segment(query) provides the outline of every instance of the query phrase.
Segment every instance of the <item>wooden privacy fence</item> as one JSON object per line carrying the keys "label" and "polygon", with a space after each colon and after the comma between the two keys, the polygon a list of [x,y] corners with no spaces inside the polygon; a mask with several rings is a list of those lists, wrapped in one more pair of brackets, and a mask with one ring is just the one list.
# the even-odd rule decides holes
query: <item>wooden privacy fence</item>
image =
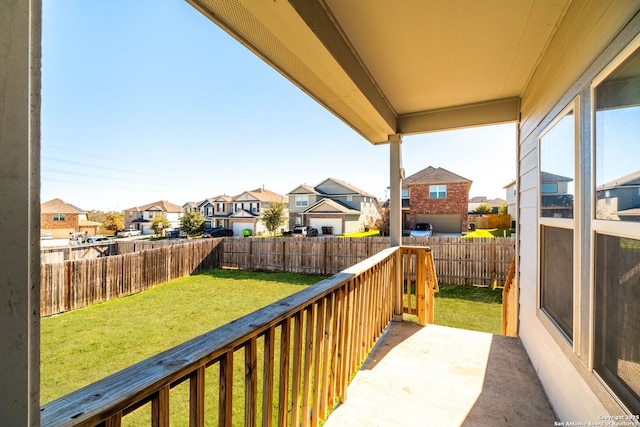
{"label": "wooden privacy fence", "polygon": [[[285,238],[251,239],[239,238],[224,238],[223,265],[227,267],[273,271],[283,271],[325,275],[334,274],[369,257],[383,249],[389,247],[389,239],[385,237],[373,238],[345,238],[333,237],[311,238]],[[487,286],[505,282],[515,249],[515,239],[510,237],[504,238],[457,238],[447,237],[409,238],[405,237],[402,244],[414,246],[430,246],[435,263],[435,269],[441,283],[454,284],[473,284]]]}
{"label": "wooden privacy fence", "polygon": [[208,239],[202,241],[185,243],[178,245],[169,245],[137,252],[98,258],[69,261],[41,265],[41,292],[40,303],[41,317],[84,307],[140,292],[158,284],[196,272],[221,267],[221,248],[219,239]]}
{"label": "wooden privacy fence", "polygon": [[[41,426],[121,426],[123,417],[142,406],[151,413],[150,424],[154,426],[187,425],[200,427],[206,425],[230,426],[239,425],[318,426],[337,401],[344,402],[347,398],[347,385],[393,317],[402,313],[401,279],[413,273],[401,270],[412,263],[403,261],[405,249],[396,247],[386,249],[358,264],[282,300],[112,375],[43,406],[41,412]],[[413,247],[410,254],[420,261],[415,264],[415,276],[427,280],[427,249]],[[185,398],[189,409],[185,420],[174,419],[180,415],[169,411],[170,402]],[[188,393],[181,393],[173,389],[184,381],[188,383]]]}
{"label": "wooden privacy fence", "polygon": [[283,271],[310,274],[331,275],[339,272],[366,259],[384,249],[389,247],[389,238],[345,238],[333,237],[311,238],[244,238],[224,238],[223,266],[252,270]]}
{"label": "wooden privacy fence", "polygon": [[428,238],[403,238],[403,244],[429,246],[432,252],[435,263],[435,269],[440,283],[456,285],[468,285],[472,284],[492,287],[505,281],[507,277],[511,261],[515,253],[515,238],[510,237],[504,238],[473,238],[432,237]]}
{"label": "wooden privacy fence", "polygon": [[116,242],[97,242],[99,243],[76,245],[71,245],[47,247],[42,247],[40,251],[40,259],[41,263],[48,263],[61,262],[69,260],[85,259],[89,259],[113,255],[117,254]]}

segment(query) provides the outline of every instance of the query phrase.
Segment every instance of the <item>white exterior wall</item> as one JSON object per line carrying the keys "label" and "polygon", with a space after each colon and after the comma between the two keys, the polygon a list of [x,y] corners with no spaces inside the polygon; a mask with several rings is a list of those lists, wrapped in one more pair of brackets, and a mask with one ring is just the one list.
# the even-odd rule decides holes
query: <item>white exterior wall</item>
{"label": "white exterior wall", "polygon": [[[602,415],[621,415],[624,410],[597,379],[590,366],[591,342],[593,323],[590,310],[592,286],[590,274],[593,270],[591,251],[591,153],[590,82],[640,31],[640,16],[634,16],[640,7],[640,2],[603,2],[584,10],[579,14],[576,2],[570,6],[567,16],[578,15],[567,28],[560,27],[561,39],[552,41],[549,48],[550,56],[543,58],[522,101],[522,117],[518,150],[518,233],[519,335],[546,392],[559,421],[597,422]],[[541,134],[567,105],[579,96],[580,146],[575,158],[580,161],[580,175],[576,177],[583,185],[576,196],[574,233],[579,236],[573,260],[581,267],[576,275],[577,298],[574,302],[574,348],[564,340],[544,312],[539,309],[540,253],[538,140]]]}

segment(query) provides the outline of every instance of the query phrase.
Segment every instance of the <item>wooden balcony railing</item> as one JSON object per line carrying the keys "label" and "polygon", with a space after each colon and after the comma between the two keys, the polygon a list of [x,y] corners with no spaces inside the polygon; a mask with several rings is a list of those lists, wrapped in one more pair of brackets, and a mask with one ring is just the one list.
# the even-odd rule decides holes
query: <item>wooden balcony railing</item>
{"label": "wooden balcony railing", "polygon": [[[133,412],[140,408],[150,413],[147,423],[154,426],[184,425],[199,426],[216,424],[220,426],[244,425],[317,426],[338,401],[343,402],[347,397],[347,385],[393,317],[414,311],[423,324],[433,318],[433,291],[438,289],[429,248],[389,248],[358,264],[282,300],[123,370],[43,406],[41,412],[41,426],[120,426],[124,416],[134,416]],[[175,415],[171,404],[184,396],[186,413]],[[183,395],[174,392],[182,382],[187,386]],[[403,286],[410,291],[403,299]],[[408,303],[403,311],[403,300]]]}

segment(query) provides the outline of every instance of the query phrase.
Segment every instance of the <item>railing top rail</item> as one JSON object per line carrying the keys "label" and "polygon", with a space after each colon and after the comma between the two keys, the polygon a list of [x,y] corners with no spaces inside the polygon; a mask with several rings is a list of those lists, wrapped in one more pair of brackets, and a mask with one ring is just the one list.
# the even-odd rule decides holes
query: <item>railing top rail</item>
{"label": "railing top rail", "polygon": [[400,248],[395,247],[382,250],[377,254],[335,275],[279,301],[129,367],[87,386],[51,402],[43,406],[41,412],[41,426],[72,426],[95,423],[128,407],[145,398],[161,387],[171,384],[186,377],[197,368],[217,359],[226,352],[242,346],[249,338],[259,336],[269,328],[274,326],[334,291],[354,277],[368,270],[391,256]]}

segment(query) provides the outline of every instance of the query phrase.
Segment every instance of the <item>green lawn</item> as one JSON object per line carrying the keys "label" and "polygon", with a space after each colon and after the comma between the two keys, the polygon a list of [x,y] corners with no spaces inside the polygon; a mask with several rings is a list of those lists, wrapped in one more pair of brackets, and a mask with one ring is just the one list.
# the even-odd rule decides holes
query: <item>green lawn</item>
{"label": "green lawn", "polygon": [[213,270],[208,272],[175,280],[135,295],[82,309],[42,319],[41,326],[41,400],[43,404],[128,366],[249,313],[298,291],[323,279],[319,276],[283,273],[246,272],[237,270]]}
{"label": "green lawn", "polygon": [[[110,302],[42,319],[41,330],[41,400],[43,404],[126,367],[296,292],[323,279],[323,277],[297,274],[256,272],[217,269],[208,272],[175,280],[155,287],[145,292]],[[469,286],[442,286],[436,296],[435,324],[496,333],[500,333],[501,291]],[[187,422],[188,410],[188,383],[184,383],[172,390],[171,407],[171,419],[178,423]],[[243,351],[238,351],[235,356],[234,397],[239,402],[234,407],[234,422],[242,421],[241,405],[244,389],[244,374]],[[208,369],[206,378],[207,388],[207,423],[215,424],[217,393],[217,369]],[[151,425],[149,408],[145,407],[126,418],[126,425]]]}
{"label": "green lawn", "polygon": [[496,228],[494,229],[477,229],[474,231],[469,232],[462,237],[468,238],[481,237],[504,237],[506,232],[506,237],[511,237],[512,229]]}
{"label": "green lawn", "polygon": [[492,290],[484,287],[468,286],[440,285],[440,291],[435,294],[435,323],[439,325],[500,334],[501,330],[502,289]]}

